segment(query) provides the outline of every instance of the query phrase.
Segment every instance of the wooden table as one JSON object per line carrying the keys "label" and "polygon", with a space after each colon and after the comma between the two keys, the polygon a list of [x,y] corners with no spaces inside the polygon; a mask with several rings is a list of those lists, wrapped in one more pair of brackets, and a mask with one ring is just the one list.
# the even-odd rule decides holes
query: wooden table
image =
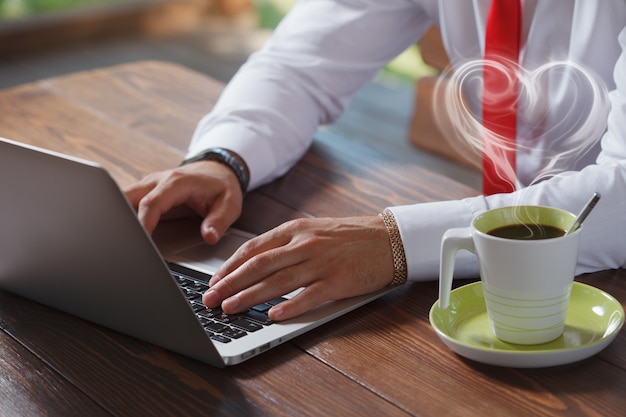
{"label": "wooden table", "polygon": [[[283,416],[521,416],[556,415],[621,416],[626,408],[626,335],[623,330],[609,347],[592,358],[570,365],[541,369],[510,369],[471,362],[454,354],[442,344],[428,322],[428,310],[437,298],[437,282],[410,284],[363,308],[240,365],[220,370],[4,292],[0,294],[0,416],[193,416],[198,415]],[[223,85],[176,65],[156,62],[141,62],[45,80],[0,92],[0,135],[103,163],[121,185],[133,182],[146,173],[178,165],[198,119],[212,107]],[[302,161],[284,177],[246,196],[244,213],[238,226],[258,234],[286,220],[302,216],[338,216],[376,213],[389,205],[467,197],[476,191],[408,163],[396,164],[391,156],[351,138],[320,135]],[[625,270],[600,272],[577,278],[614,294],[623,304],[626,300]]]}

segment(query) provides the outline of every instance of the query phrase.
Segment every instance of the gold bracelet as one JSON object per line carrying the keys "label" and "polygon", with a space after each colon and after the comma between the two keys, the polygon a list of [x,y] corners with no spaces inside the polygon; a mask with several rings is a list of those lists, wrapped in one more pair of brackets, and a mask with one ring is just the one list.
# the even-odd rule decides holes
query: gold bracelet
{"label": "gold bracelet", "polygon": [[394,216],[391,212],[387,210],[379,214],[383,221],[387,230],[389,236],[392,252],[394,271],[393,279],[390,284],[392,286],[402,284],[407,281],[407,264],[403,245],[397,224]]}

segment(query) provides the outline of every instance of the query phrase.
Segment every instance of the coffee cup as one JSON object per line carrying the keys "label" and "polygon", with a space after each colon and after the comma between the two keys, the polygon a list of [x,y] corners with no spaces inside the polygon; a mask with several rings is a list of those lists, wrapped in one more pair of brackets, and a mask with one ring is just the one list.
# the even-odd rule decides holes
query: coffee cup
{"label": "coffee cup", "polygon": [[566,233],[575,220],[575,215],[564,210],[542,206],[510,206],[487,211],[475,217],[469,227],[450,229],[442,237],[439,291],[439,305],[443,310],[449,307],[456,253],[463,249],[471,251],[477,256],[489,323],[495,336],[502,341],[525,345],[546,343],[559,337],[563,332],[571,288],[575,274],[581,229]]}

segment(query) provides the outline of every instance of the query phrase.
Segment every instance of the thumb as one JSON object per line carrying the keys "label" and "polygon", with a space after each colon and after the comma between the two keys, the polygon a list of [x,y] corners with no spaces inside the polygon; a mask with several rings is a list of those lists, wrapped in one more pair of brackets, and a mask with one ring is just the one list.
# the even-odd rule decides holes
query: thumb
{"label": "thumb", "polygon": [[206,216],[202,222],[201,227],[201,234],[203,238],[207,243],[212,245],[217,243],[223,236],[231,225],[237,218],[239,214],[238,211],[232,219],[232,210],[229,212],[223,213],[219,210],[212,210]]}
{"label": "thumb", "polygon": [[211,216],[206,217],[201,224],[201,233],[203,240],[209,244],[214,245],[219,241],[226,231],[228,227],[223,227],[217,224]]}

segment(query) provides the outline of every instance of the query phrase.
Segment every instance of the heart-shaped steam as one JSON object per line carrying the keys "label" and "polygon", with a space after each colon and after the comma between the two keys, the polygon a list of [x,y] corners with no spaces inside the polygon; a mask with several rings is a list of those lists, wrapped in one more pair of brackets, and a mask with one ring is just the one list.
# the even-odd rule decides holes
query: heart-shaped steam
{"label": "heart-shaped steam", "polygon": [[516,149],[518,161],[517,172],[501,157],[507,142],[494,133],[483,128],[479,115],[483,93],[482,75],[484,66],[488,65],[509,75],[510,67],[494,61],[476,60],[463,63],[442,76],[435,89],[434,110],[436,121],[444,136],[473,163],[479,165],[482,160],[483,139],[487,138],[493,142],[493,153],[487,155],[496,166],[499,174],[508,181],[513,181],[518,189],[576,167],[579,159],[587,155],[590,150],[595,147],[606,128],[609,105],[607,88],[600,78],[576,63],[565,61],[552,62],[529,71],[516,65],[517,84],[519,88],[517,107],[517,134]]}

